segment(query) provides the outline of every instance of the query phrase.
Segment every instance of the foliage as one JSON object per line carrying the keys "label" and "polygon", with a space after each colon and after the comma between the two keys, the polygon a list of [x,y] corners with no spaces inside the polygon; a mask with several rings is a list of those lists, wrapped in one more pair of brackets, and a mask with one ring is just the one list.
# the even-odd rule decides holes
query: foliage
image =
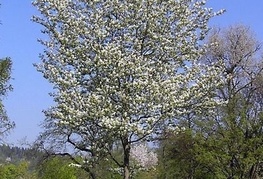
{"label": "foliage", "polygon": [[19,163],[18,165],[10,164],[0,165],[0,173],[1,179],[32,179],[36,179],[36,175],[28,170],[28,163],[24,161],[24,162]]}
{"label": "foliage", "polygon": [[260,46],[256,39],[253,35],[249,28],[242,25],[236,25],[223,30],[217,30],[213,31],[208,39],[209,43],[218,44],[210,48],[202,59],[204,63],[210,64],[219,60],[223,60],[224,74],[222,77],[226,83],[223,86],[217,89],[217,97],[226,101],[226,106],[219,106],[215,109],[215,113],[208,113],[205,111],[201,114],[190,113],[189,115],[181,116],[181,124],[188,129],[184,132],[173,135],[163,133],[165,140],[160,144],[161,155],[160,153],[161,161],[160,169],[162,178],[241,178],[249,178],[254,179],[262,177],[262,171],[263,151],[262,144],[263,140],[262,129],[263,124],[262,111],[263,108],[262,97],[262,76],[263,68],[262,59],[260,56]]}
{"label": "foliage", "polygon": [[[174,118],[188,112],[185,108],[198,113],[204,109],[208,110],[214,107],[219,101],[214,98],[214,90],[221,82],[220,78],[221,72],[219,62],[212,65],[199,63],[201,56],[206,52],[207,46],[201,42],[205,37],[209,29],[207,25],[210,18],[222,12],[215,13],[210,9],[204,7],[206,1],[176,0],[160,1],[152,0],[144,1],[138,0],[134,1],[104,0],[91,1],[69,0],[35,0],[33,3],[42,15],[33,19],[44,27],[43,32],[49,37],[47,41],[43,40],[39,41],[47,48],[41,58],[43,63],[36,66],[54,86],[54,98],[56,105],[45,111],[46,119],[43,127],[47,130],[40,137],[40,143],[47,142],[46,146],[50,144],[53,152],[58,152],[69,155],[69,150],[64,153],[65,149],[71,146],[78,152],[84,153],[85,163],[80,164],[95,178],[97,173],[93,170],[100,160],[111,157],[116,164],[123,169],[123,175],[128,179],[130,174],[130,150],[133,143],[150,140],[157,135],[168,124],[175,125]],[[112,154],[116,142],[121,144],[123,157],[120,161],[115,159]]]}
{"label": "foliage", "polygon": [[209,156],[208,152],[203,155],[204,150],[201,150],[200,143],[204,142],[203,137],[201,136],[191,129],[187,129],[176,133],[167,133],[164,140],[160,141],[159,154],[158,178],[165,178],[169,179],[178,178],[186,179],[191,178],[201,179],[205,178],[208,179],[217,178],[221,177],[216,176],[214,172],[209,169],[209,166],[213,166],[214,161],[210,161],[210,163],[201,161],[202,160],[206,160]]}
{"label": "foliage", "polygon": [[262,145],[263,140],[262,133],[262,127],[263,123],[262,112],[263,106],[262,99],[262,92],[263,86],[261,82],[263,73],[263,62],[261,57],[259,56],[262,52],[260,43],[256,39],[254,35],[248,27],[241,25],[232,26],[225,30],[219,31],[215,31],[210,37],[210,43],[218,42],[218,46],[210,49],[206,59],[210,62],[216,60],[221,59],[224,61],[225,77],[226,81],[225,86],[219,89],[218,93],[221,98],[228,101],[227,105],[223,108],[218,108],[218,113],[215,117],[216,121],[214,128],[216,132],[208,138],[210,150],[215,150],[210,159],[220,161],[217,172],[224,173],[225,177],[235,178],[253,178],[260,177],[257,169],[262,165],[263,157],[261,154],[263,151]]}
{"label": "foliage", "polygon": [[77,179],[76,173],[76,169],[73,167],[69,166],[69,162],[66,163],[66,162],[59,158],[53,158],[46,161],[41,165],[38,177],[41,179],[55,179],[53,178],[60,179]]}
{"label": "foliage", "polygon": [[3,97],[6,97],[7,93],[8,92],[12,90],[12,86],[9,83],[9,81],[11,77],[11,71],[12,63],[10,59],[11,58],[0,59],[0,135],[2,135],[4,134],[14,127],[14,123],[10,121],[8,117],[4,108],[3,101]]}

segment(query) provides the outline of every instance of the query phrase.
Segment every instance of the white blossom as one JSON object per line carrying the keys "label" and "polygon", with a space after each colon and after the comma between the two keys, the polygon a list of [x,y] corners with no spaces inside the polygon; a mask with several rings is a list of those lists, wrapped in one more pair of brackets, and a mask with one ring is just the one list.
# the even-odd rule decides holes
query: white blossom
{"label": "white blossom", "polygon": [[55,125],[71,132],[78,136],[78,143],[99,151],[107,145],[99,141],[123,140],[124,146],[128,146],[137,141],[144,140],[158,133],[166,122],[188,112],[184,109],[192,110],[197,113],[211,108],[221,102],[212,97],[214,90],[222,83],[220,79],[222,71],[219,61],[214,65],[199,64],[199,60],[206,51],[207,45],[201,42],[209,31],[207,24],[212,17],[223,12],[214,13],[210,8],[204,7],[206,1],[180,0],[168,0],[164,1],[150,0],[121,1],[117,0],[98,0],[94,1],[66,0],[34,0],[33,5],[37,7],[42,16],[36,16],[32,19],[43,26],[48,39],[40,41],[45,47],[45,51],[41,58],[43,62],[36,67],[54,86],[54,96],[55,105],[44,113],[50,121],[58,121]]}
{"label": "white blossom", "polygon": [[150,150],[150,149],[145,143],[143,144],[139,144],[132,146],[131,151],[131,159],[132,159],[136,162],[135,165],[138,165],[143,170],[147,170],[153,168],[157,165],[158,161],[157,155],[154,151]]}

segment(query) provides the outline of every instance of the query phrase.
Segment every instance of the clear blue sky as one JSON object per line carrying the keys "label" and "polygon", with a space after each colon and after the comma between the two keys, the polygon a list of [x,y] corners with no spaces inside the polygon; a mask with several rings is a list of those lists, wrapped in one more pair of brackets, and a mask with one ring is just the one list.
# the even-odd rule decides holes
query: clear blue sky
{"label": "clear blue sky", "polygon": [[[2,23],[0,27],[0,57],[4,57],[8,56],[12,58],[13,64],[12,83],[15,90],[9,94],[5,101],[5,105],[9,116],[16,123],[16,127],[5,140],[10,143],[18,145],[23,138],[27,137],[27,141],[33,141],[41,130],[39,124],[45,119],[42,111],[52,105],[52,100],[49,96],[48,93],[52,91],[51,86],[33,66],[33,63],[37,63],[40,62],[38,56],[43,50],[42,46],[37,41],[37,39],[43,37],[40,32],[42,27],[30,21],[31,16],[37,13],[34,7],[31,6],[31,0],[8,0],[4,1],[0,1],[1,5],[0,10],[0,19]],[[223,8],[227,10],[225,14],[212,20],[210,24],[222,27],[235,24],[240,23],[250,26],[257,36],[260,41],[263,41],[263,25],[262,21],[263,13],[263,0],[208,0],[208,6],[218,10]]]}

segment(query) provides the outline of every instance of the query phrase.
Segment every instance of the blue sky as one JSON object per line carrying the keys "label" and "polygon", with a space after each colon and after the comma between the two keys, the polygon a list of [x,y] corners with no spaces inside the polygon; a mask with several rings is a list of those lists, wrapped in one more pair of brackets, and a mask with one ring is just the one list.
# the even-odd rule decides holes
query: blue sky
{"label": "blue sky", "polygon": [[[31,16],[38,13],[31,5],[31,0],[7,0],[5,1],[0,1],[1,5],[0,10],[0,19],[2,23],[0,27],[0,57],[4,57],[8,56],[12,58],[13,64],[13,70],[12,77],[14,78],[11,82],[14,88],[14,91],[10,93],[5,100],[5,105],[9,116],[16,123],[16,127],[4,141],[18,145],[26,138],[29,142],[33,141],[41,130],[39,124],[45,119],[42,111],[52,105],[52,100],[49,96],[48,93],[52,91],[51,86],[33,66],[33,63],[40,63],[38,56],[43,50],[42,46],[37,41],[37,39],[43,37],[40,31],[42,27],[30,21]],[[263,0],[210,0],[207,5],[217,10],[224,8],[228,11],[223,15],[215,18],[211,20],[211,25],[216,26],[225,27],[239,23],[250,26],[257,36],[259,41],[263,41],[263,25],[262,21],[263,13]]]}

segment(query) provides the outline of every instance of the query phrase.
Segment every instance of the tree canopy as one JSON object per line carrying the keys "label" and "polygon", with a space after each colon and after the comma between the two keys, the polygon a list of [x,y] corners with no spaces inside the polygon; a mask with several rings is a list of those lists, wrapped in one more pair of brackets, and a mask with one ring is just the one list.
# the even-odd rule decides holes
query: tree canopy
{"label": "tree canopy", "polygon": [[[43,141],[52,138],[53,150],[56,143],[60,145],[57,152],[61,152],[61,144],[70,145],[78,151],[85,152],[86,163],[80,164],[95,178],[95,174],[92,170],[96,161],[104,156],[110,156],[126,178],[130,178],[130,153],[132,144],[142,141],[150,141],[157,136],[167,126],[173,128],[177,125],[176,117],[194,110],[196,114],[205,109],[209,111],[220,102],[215,96],[214,90],[222,83],[220,76],[222,72],[220,62],[207,65],[199,60],[205,52],[208,46],[201,42],[209,31],[207,24],[212,17],[221,13],[205,7],[205,1],[175,0],[161,1],[152,0],[146,1],[133,1],[105,0],[92,1],[70,0],[65,1],[37,0],[33,3],[42,15],[34,17],[34,21],[45,27],[43,31],[50,39],[40,41],[46,48],[41,58],[42,64],[37,65],[38,70],[55,86],[53,95],[56,105],[45,111],[47,119],[44,124],[46,131],[41,136]],[[123,155],[123,160],[117,160],[112,153],[116,143],[121,144]]]}

